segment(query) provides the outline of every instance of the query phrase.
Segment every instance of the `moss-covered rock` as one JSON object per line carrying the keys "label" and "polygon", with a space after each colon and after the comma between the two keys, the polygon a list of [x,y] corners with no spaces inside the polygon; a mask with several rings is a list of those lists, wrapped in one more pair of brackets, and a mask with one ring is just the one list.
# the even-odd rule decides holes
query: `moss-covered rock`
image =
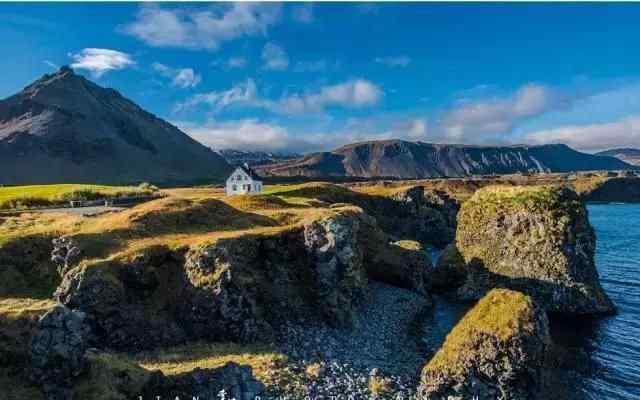
{"label": "moss-covered rock", "polygon": [[614,311],[614,306],[600,285],[598,274],[594,265],[595,235],[589,222],[586,207],[574,191],[566,188],[549,186],[525,187],[489,187],[479,190],[462,207],[458,215],[458,225],[455,244],[466,265],[466,276],[464,285],[458,289],[459,296],[465,299],[478,299],[493,287],[506,287],[522,291],[534,297],[547,311],[572,314],[608,313]]}
{"label": "moss-covered rock", "polygon": [[499,398],[518,400],[535,399],[543,386],[542,371],[545,350],[550,343],[547,318],[544,312],[536,306],[531,298],[521,293],[505,289],[494,289],[478,302],[450,332],[441,348],[422,370],[419,392],[422,398],[435,400],[448,399],[468,399],[491,400]]}

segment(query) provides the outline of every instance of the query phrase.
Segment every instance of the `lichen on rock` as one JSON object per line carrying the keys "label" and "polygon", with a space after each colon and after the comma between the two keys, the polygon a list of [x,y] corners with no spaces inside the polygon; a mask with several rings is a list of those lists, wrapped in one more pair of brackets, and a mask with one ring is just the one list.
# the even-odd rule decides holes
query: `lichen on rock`
{"label": "lichen on rock", "polygon": [[519,292],[503,289],[494,289],[478,302],[450,332],[441,348],[422,370],[419,391],[420,397],[426,400],[467,399],[491,400],[495,399],[524,400],[537,398],[543,386],[543,378],[544,354],[550,342],[547,317],[543,310],[539,309],[531,298]]}
{"label": "lichen on rock", "polygon": [[595,244],[595,234],[588,220],[587,209],[576,193],[568,188],[549,186],[531,187],[487,187],[476,192],[462,207],[459,213],[455,247],[466,263],[464,284],[458,290],[458,295],[464,299],[478,299],[493,287],[506,287],[522,291],[534,297],[547,311],[571,314],[609,313],[616,309],[600,285],[594,262]]}

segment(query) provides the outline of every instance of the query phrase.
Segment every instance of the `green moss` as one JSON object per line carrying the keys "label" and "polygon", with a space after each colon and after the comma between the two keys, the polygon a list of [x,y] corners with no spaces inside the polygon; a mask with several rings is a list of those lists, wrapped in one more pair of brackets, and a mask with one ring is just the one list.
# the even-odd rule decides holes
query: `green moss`
{"label": "green moss", "polygon": [[89,352],[87,357],[89,365],[88,371],[77,380],[73,388],[74,398],[83,399],[106,400],[128,400],[136,397],[141,394],[141,390],[148,381],[151,375],[151,373],[136,363],[124,357],[118,355],[107,353]]}
{"label": "green moss", "polygon": [[448,335],[442,347],[424,368],[423,374],[433,371],[442,373],[461,374],[466,370],[469,360],[477,357],[476,351],[478,341],[490,337],[501,342],[506,343],[517,336],[534,333],[536,326],[534,305],[531,298],[519,292],[505,289],[494,289],[478,302],[461,320]]}

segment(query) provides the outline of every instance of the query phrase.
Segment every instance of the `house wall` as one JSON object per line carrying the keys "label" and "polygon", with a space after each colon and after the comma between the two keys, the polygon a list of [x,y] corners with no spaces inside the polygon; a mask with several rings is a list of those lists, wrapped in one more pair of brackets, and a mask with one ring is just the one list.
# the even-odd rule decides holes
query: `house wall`
{"label": "house wall", "polygon": [[231,175],[226,182],[226,186],[225,191],[227,195],[236,195],[243,194],[258,193],[262,191],[262,181],[254,180],[249,176],[245,172],[238,168]]}

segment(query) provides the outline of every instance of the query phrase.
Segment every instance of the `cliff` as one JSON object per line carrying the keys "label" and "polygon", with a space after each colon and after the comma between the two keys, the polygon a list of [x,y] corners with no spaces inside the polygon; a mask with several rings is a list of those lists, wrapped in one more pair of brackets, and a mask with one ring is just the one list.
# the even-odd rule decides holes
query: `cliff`
{"label": "cliff", "polygon": [[551,342],[549,334],[547,317],[543,311],[539,310],[530,298],[521,293],[504,289],[494,289],[479,301],[450,332],[441,348],[425,366],[421,375],[420,396],[426,400],[459,399],[467,399],[490,400],[498,398],[523,400],[539,398],[543,383],[542,371],[546,352]]}
{"label": "cliff", "polygon": [[465,272],[464,284],[458,289],[458,296],[468,299],[478,299],[493,287],[508,287],[529,294],[548,311],[571,314],[611,313],[616,309],[600,285],[598,274],[594,264],[595,234],[589,222],[585,205],[572,190],[559,187],[526,187],[489,187],[479,190],[463,204],[459,213],[455,244],[448,250],[446,259],[465,264],[449,266],[451,270]]}

